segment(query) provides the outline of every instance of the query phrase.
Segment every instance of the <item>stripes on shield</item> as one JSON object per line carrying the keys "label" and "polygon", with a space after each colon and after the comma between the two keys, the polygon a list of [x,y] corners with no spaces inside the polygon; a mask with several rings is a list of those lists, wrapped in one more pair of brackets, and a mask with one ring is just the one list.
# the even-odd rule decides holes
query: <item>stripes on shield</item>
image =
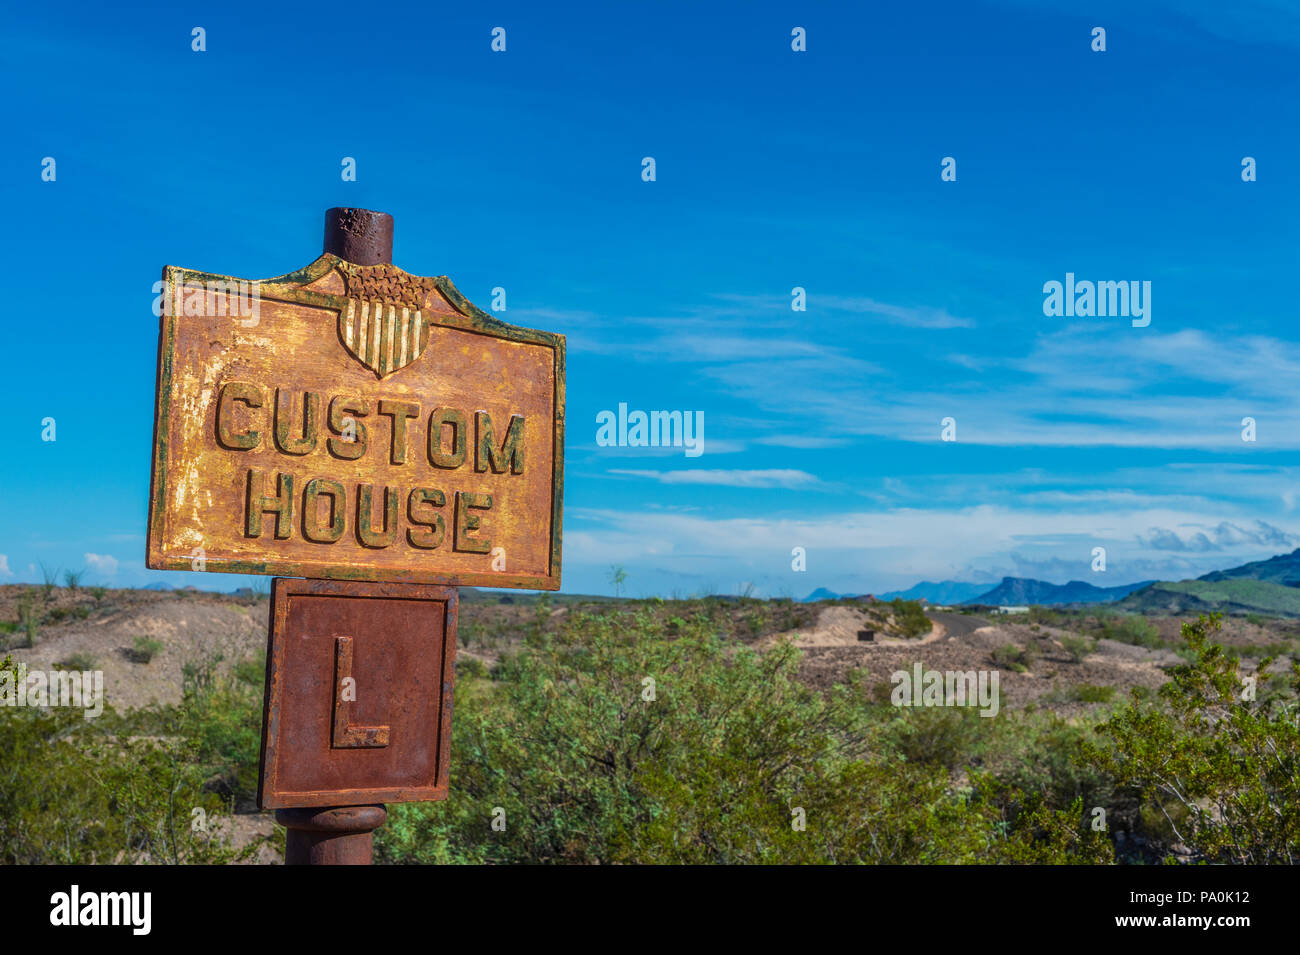
{"label": "stripes on shield", "polygon": [[404,367],[419,357],[423,350],[427,328],[420,311],[385,303],[348,299],[347,311],[339,319],[341,337],[349,351],[370,369],[383,376]]}

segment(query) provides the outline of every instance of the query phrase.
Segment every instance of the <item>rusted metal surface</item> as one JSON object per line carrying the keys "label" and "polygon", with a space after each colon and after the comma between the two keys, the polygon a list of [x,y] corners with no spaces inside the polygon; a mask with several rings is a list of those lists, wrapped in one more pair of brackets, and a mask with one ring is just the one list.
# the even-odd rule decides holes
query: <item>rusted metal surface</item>
{"label": "rusted metal surface", "polygon": [[332,254],[345,261],[361,265],[392,264],[394,221],[389,214],[364,209],[341,207],[328,209],[325,215],[324,252]]}
{"label": "rusted metal surface", "polygon": [[276,821],[287,828],[285,862],[289,865],[370,865],[372,859],[373,831],[386,821],[386,811],[384,806],[281,809],[276,811]]}
{"label": "rusted metal surface", "polygon": [[456,590],[414,583],[367,583],[276,578],[272,586],[272,622],[266,654],[266,682],[259,804],[263,808],[315,806],[366,806],[377,803],[446,799],[451,740],[451,699],[456,653]]}
{"label": "rusted metal surface", "polygon": [[276,578],[273,582],[259,799],[262,808],[372,805],[387,802],[436,800],[447,797],[457,612],[457,590],[438,586]]}
{"label": "rusted metal surface", "polygon": [[[257,283],[170,266],[164,270],[153,469],[147,559],[148,568],[556,590],[560,587],[565,351],[564,336],[504,324],[467,302],[446,277],[418,277],[382,261],[364,266],[327,252],[305,269]],[[355,238],[371,258],[385,259],[384,239],[363,230]]]}
{"label": "rusted metal surface", "polygon": [[334,748],[375,748],[387,746],[390,738],[390,728],[387,724],[376,726],[364,726],[353,724],[351,718],[355,697],[355,677],[353,673],[353,638],[349,636],[339,636],[335,638],[336,655],[333,730],[331,743]]}

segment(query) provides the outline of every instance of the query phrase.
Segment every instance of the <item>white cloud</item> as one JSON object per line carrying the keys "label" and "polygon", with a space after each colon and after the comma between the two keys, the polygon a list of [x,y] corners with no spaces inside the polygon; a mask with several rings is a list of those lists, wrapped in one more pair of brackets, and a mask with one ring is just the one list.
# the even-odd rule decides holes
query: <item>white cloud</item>
{"label": "white cloud", "polygon": [[13,573],[9,566],[7,555],[0,554],[0,576],[13,576]]}
{"label": "white cloud", "polygon": [[850,442],[844,438],[831,438],[808,435],[786,434],[778,434],[754,439],[756,443],[766,445],[799,449],[821,449],[844,446]]}
{"label": "white cloud", "polygon": [[[756,359],[704,367],[703,373],[718,381],[735,398],[780,416],[816,423],[816,436],[873,435],[914,442],[939,443],[941,417],[956,417],[958,443],[1000,446],[1190,448],[1248,453],[1257,448],[1274,450],[1300,448],[1300,411],[1293,399],[1300,386],[1300,344],[1259,336],[1211,335],[1195,330],[1137,335],[1125,327],[1095,325],[1058,328],[1039,336],[1025,357],[983,359],[988,369],[981,375],[952,368],[925,381],[926,388],[901,387],[891,376],[865,375],[851,363],[812,357]],[[1241,441],[1242,420],[1249,415],[1257,420],[1258,443]]]}
{"label": "white cloud", "polygon": [[806,472],[792,469],[742,470],[703,469],[693,470],[659,471],[611,469],[608,473],[652,479],[664,484],[683,485],[715,485],[745,488],[780,488],[793,489],[815,487],[821,483],[815,476]]}
{"label": "white cloud", "polygon": [[1201,552],[1218,551],[1245,546],[1264,547],[1279,551],[1292,548],[1300,539],[1265,522],[1256,520],[1253,527],[1245,527],[1226,521],[1219,522],[1216,526],[1208,527],[1197,525],[1180,534],[1177,529],[1152,527],[1143,535],[1139,535],[1139,542],[1151,549],[1185,552]]}
{"label": "white cloud", "polygon": [[113,576],[117,573],[119,565],[118,560],[112,556],[89,553],[84,553],[84,559],[90,568],[105,576]]}
{"label": "white cloud", "polygon": [[[655,511],[633,512],[574,508],[567,513],[576,526],[565,534],[566,562],[633,565],[650,561],[688,574],[709,575],[721,566],[742,574],[766,565],[778,570],[788,564],[792,546],[805,546],[819,583],[834,579],[855,580],[869,587],[884,581],[963,579],[1033,567],[1050,568],[1059,581],[1082,578],[1103,587],[1149,578],[1180,579],[1258,559],[1289,549],[1276,541],[1293,539],[1298,528],[1260,526],[1251,533],[1237,533],[1250,522],[1231,524],[1212,512],[1137,506],[1100,510],[1094,503],[1082,502],[1046,512],[999,506],[980,506],[947,510],[916,508],[849,512],[803,517],[712,518],[702,515]],[[1167,552],[1145,532],[1150,527],[1206,527],[1221,539],[1214,553]],[[1091,572],[1092,547],[1107,547],[1107,572]]]}
{"label": "white cloud", "polygon": [[884,318],[891,323],[908,327],[930,329],[973,328],[975,324],[974,320],[952,315],[944,309],[925,306],[900,306],[881,302],[868,298],[830,295],[816,297],[817,306],[845,312],[858,313]]}

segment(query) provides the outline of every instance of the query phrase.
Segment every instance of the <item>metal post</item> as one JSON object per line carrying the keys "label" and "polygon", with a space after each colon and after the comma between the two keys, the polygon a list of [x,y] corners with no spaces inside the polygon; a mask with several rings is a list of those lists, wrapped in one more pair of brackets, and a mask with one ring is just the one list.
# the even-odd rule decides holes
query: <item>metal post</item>
{"label": "metal post", "polygon": [[324,251],[354,264],[365,265],[392,264],[394,221],[390,214],[357,208],[337,207],[327,210],[325,218]]}
{"label": "metal post", "polygon": [[287,828],[285,863],[289,865],[368,865],[372,863],[373,831],[386,821],[386,810],[383,805],[374,806],[282,809],[276,811],[276,820]]}
{"label": "metal post", "polygon": [[[372,806],[293,808],[276,810],[276,820],[286,828],[285,865],[368,865],[372,863],[373,831],[386,821],[386,808],[382,805]],[[390,214],[363,209],[339,207],[326,210],[323,250],[358,265],[392,264],[394,221]]]}

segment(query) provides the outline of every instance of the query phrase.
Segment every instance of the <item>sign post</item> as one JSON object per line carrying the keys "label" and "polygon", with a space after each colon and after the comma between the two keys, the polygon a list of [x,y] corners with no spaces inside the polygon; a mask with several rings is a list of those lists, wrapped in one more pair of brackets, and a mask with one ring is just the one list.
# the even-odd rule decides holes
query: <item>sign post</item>
{"label": "sign post", "polygon": [[147,567],[274,575],[258,803],[286,826],[288,864],[364,864],[370,861],[373,832],[386,818],[385,802],[443,799],[447,794],[459,585],[557,590],[560,585],[565,344],[563,336],[504,324],[470,304],[445,277],[414,276],[391,265],[393,219],[385,213],[333,208],[326,213],[325,254],[303,269],[269,280],[251,281],[172,267],[164,269]]}

